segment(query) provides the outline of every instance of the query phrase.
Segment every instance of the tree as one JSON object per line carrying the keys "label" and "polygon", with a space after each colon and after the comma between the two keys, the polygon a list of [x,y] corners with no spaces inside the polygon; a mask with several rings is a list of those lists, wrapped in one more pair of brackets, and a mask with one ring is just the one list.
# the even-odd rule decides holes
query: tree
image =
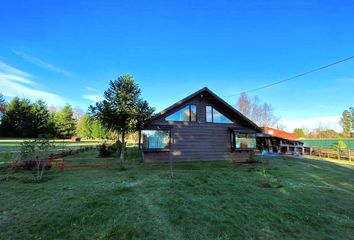
{"label": "tree", "polygon": [[350,137],[351,130],[352,126],[352,117],[350,111],[346,110],[342,113],[342,116],[339,123],[342,127],[343,131],[343,136],[346,137]]}
{"label": "tree", "polygon": [[354,137],[354,107],[350,107],[349,110],[349,116],[351,124],[351,135],[352,133],[351,137]]}
{"label": "tree", "polygon": [[92,120],[90,125],[91,129],[91,137],[97,139],[104,139],[108,138],[109,132],[101,123],[99,120],[95,119],[93,120]]}
{"label": "tree", "polygon": [[260,103],[260,99],[256,96],[252,98],[247,95],[246,93],[242,93],[239,98],[236,105],[236,108],[244,115],[261,127],[276,127],[279,119],[274,115],[273,109],[271,105],[267,103]]}
{"label": "tree", "polygon": [[4,112],[6,108],[6,102],[2,94],[0,92],[0,125],[1,123]]}
{"label": "tree", "polygon": [[92,128],[91,124],[92,121],[89,115],[90,114],[84,113],[77,123],[76,128],[76,134],[84,138],[92,138]]}
{"label": "tree", "polygon": [[340,141],[336,142],[338,143],[333,144],[333,146],[332,146],[334,151],[337,152],[338,158],[339,160],[340,158],[340,156],[343,155],[348,148],[348,146],[344,143],[346,142]]}
{"label": "tree", "polygon": [[119,133],[121,139],[120,164],[123,168],[124,161],[126,142],[126,135],[130,132],[134,132],[143,128],[147,121],[152,116],[154,109],[149,106],[148,103],[140,98],[141,91],[137,84],[134,81],[132,76],[128,75],[123,75],[114,81],[110,81],[108,89],[104,93],[104,100],[96,103],[95,106],[90,107],[92,115],[111,131],[115,131]]}
{"label": "tree", "polygon": [[32,123],[33,119],[33,114],[32,116],[30,101],[27,99],[19,99],[18,97],[14,97],[8,104],[4,113],[1,126],[3,135],[9,137],[32,137],[34,132]]}
{"label": "tree", "polygon": [[49,110],[48,115],[47,126],[48,130],[47,128],[47,134],[48,134],[54,137],[55,136],[59,136],[59,135],[56,128],[55,119],[56,112],[52,109],[53,110]]}
{"label": "tree", "polygon": [[306,137],[305,130],[301,128],[295,128],[293,132],[295,134],[301,138],[305,138]]}
{"label": "tree", "polygon": [[48,110],[45,102],[41,100],[37,101],[31,105],[31,109],[33,121],[32,120],[33,126],[33,130],[34,132],[33,137],[37,137],[42,134],[48,134],[49,127],[48,122],[49,116],[49,112]]}
{"label": "tree", "polygon": [[77,121],[82,117],[84,113],[82,109],[79,107],[75,107],[72,109],[73,113],[73,117],[75,120],[76,121]]}
{"label": "tree", "polygon": [[34,180],[37,181],[41,181],[45,170],[46,168],[46,160],[51,150],[55,148],[54,142],[49,141],[48,136],[45,136],[34,140],[28,140],[24,141],[21,143],[20,152],[20,157],[22,161],[34,161],[35,163],[36,173],[34,176]]}
{"label": "tree", "polygon": [[56,130],[59,135],[65,138],[70,137],[75,134],[75,121],[73,117],[73,111],[70,105],[66,105],[59,111],[55,113],[54,120]]}

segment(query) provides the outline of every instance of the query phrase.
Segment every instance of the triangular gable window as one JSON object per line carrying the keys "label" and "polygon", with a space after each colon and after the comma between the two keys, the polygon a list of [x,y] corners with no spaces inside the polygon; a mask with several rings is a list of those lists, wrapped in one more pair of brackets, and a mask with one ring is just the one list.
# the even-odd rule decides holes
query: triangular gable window
{"label": "triangular gable window", "polygon": [[184,107],[178,111],[166,117],[166,121],[196,121],[197,114],[196,111],[196,105],[192,104]]}
{"label": "triangular gable window", "polygon": [[206,106],[206,122],[221,123],[232,123],[232,121],[221,113],[211,106]]}

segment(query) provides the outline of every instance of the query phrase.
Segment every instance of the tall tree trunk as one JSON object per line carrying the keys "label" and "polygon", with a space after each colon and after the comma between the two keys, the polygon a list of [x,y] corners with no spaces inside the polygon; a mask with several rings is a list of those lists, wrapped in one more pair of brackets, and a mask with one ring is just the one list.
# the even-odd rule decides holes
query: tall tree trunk
{"label": "tall tree trunk", "polygon": [[120,160],[120,164],[122,168],[123,166],[125,154],[125,132],[123,129],[121,137],[121,144],[122,142],[121,147]]}

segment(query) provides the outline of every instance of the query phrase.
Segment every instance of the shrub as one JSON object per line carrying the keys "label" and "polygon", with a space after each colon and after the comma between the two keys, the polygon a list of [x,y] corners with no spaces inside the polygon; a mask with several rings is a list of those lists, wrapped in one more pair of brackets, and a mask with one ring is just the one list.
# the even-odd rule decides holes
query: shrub
{"label": "shrub", "polygon": [[110,157],[114,152],[114,151],[109,149],[106,144],[103,144],[98,147],[99,155],[99,156],[103,158],[108,157]]}
{"label": "shrub", "polygon": [[34,168],[36,169],[36,174],[34,177],[34,181],[41,181],[44,171],[50,169],[51,165],[46,160],[51,149],[55,147],[53,143],[48,140],[50,139],[42,138],[37,139],[25,141],[21,143],[20,153],[20,157],[21,161],[17,162],[12,166],[16,168],[21,168],[31,170]]}
{"label": "shrub", "polygon": [[333,150],[336,151],[339,156],[340,156],[345,153],[345,152],[348,148],[348,146],[344,143],[346,142],[340,141],[336,142],[338,143],[333,144]]}

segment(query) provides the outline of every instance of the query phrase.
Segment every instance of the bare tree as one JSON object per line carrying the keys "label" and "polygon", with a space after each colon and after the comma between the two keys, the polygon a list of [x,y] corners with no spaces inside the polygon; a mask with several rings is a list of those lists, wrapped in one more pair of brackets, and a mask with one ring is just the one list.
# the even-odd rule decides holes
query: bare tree
{"label": "bare tree", "polygon": [[73,118],[77,121],[83,116],[84,112],[80,107],[77,106],[73,108]]}
{"label": "bare tree", "polygon": [[260,103],[259,97],[255,96],[251,98],[246,93],[242,93],[239,98],[237,102],[237,108],[242,114],[246,116],[258,125],[258,126],[263,127],[276,127],[279,120],[279,118],[275,116],[274,111],[273,113],[273,108],[270,104],[266,103]]}

